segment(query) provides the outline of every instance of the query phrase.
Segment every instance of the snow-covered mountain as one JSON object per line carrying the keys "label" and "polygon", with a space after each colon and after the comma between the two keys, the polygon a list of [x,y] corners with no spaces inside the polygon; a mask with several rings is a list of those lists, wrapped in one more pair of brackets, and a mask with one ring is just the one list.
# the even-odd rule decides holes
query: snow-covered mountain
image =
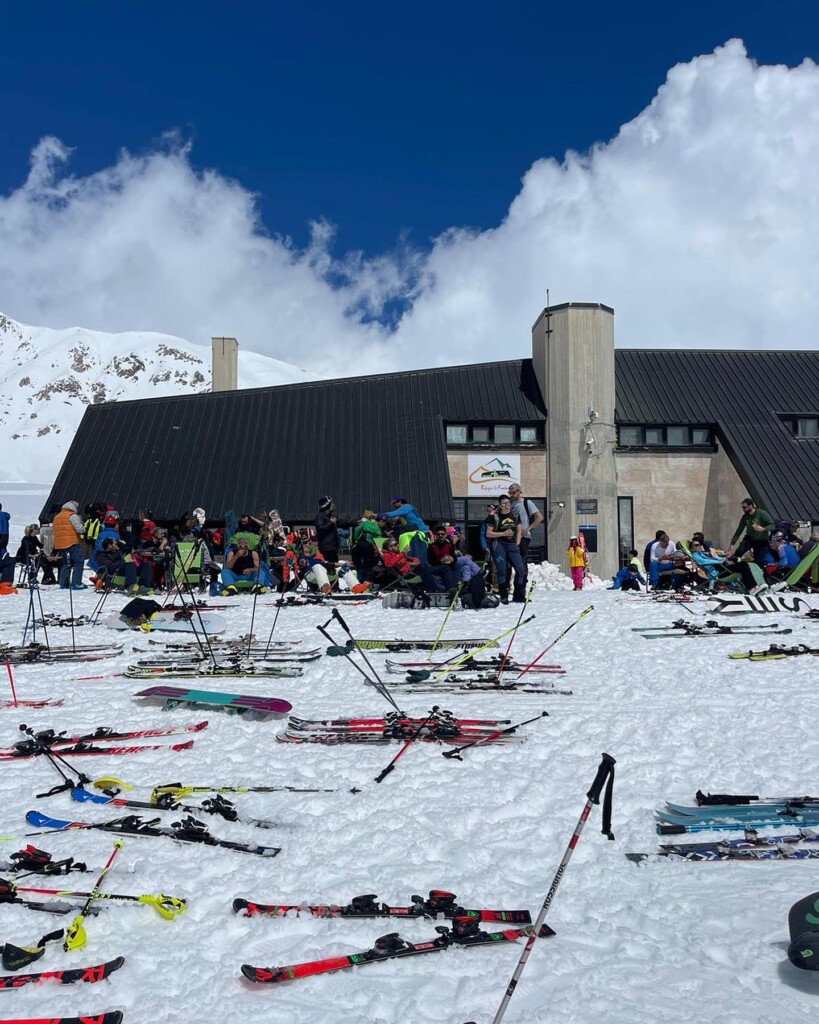
{"label": "snow-covered mountain", "polygon": [[[209,346],[192,343],[170,335],[144,332],[105,333],[76,327],[55,329],[27,326],[0,314],[0,437],[3,441],[0,480],[50,482],[54,479],[87,405],[105,402],[209,391],[211,381],[211,359]],[[317,376],[290,364],[239,349],[239,387],[257,387],[314,380]]]}

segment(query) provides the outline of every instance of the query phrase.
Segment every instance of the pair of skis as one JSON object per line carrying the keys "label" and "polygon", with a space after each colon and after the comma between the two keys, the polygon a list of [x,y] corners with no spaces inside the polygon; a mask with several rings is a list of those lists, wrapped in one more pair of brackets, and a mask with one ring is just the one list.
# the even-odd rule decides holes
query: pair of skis
{"label": "pair of skis", "polygon": [[[486,739],[495,733],[498,728],[509,724],[509,720],[471,719],[455,719],[449,712],[439,711],[424,719],[393,713],[382,718],[363,719],[306,720],[290,716],[286,730],[276,737],[281,742],[324,743],[328,744],[350,742],[373,743],[386,743],[392,740],[407,740],[411,738],[419,741],[452,743],[467,739]],[[504,741],[512,737],[497,737],[497,741]]]}
{"label": "pair of skis", "polygon": [[[74,968],[26,974],[17,974],[0,977],[0,990],[17,989],[27,985],[48,982],[64,985],[79,983],[95,983],[104,980],[122,967],[125,962],[125,957],[118,957],[113,960],[92,967]],[[113,1014],[104,1014],[89,1018],[95,1024],[98,1019],[105,1024],[119,1024],[122,1018],[122,1014],[115,1010]],[[69,1018],[56,1018],[56,1020],[72,1022],[78,1020],[84,1024],[85,1018]],[[47,1018],[47,1024],[53,1024],[54,1018]]]}
{"label": "pair of skis", "polygon": [[667,802],[665,808],[657,811],[657,830],[660,835],[677,834],[710,830],[734,830],[740,828],[754,829],[771,826],[797,825],[802,827],[819,826],[819,802],[818,798],[801,796],[765,799],[728,796],[722,798],[722,803],[698,793],[702,800],[695,806]]}
{"label": "pair of skis", "polygon": [[254,843],[243,843],[224,840],[212,835],[204,824],[191,817],[187,817],[169,826],[162,826],[159,819],[145,820],[135,814],[98,823],[56,819],[37,811],[29,811],[26,815],[26,821],[35,828],[46,831],[51,830],[93,829],[121,835],[140,837],[168,838],[178,842],[218,847],[265,857],[272,857],[281,852],[281,848],[264,846]]}
{"label": "pair of skis", "polygon": [[241,658],[234,661],[209,662],[203,660],[195,662],[172,662],[165,664],[148,664],[140,663],[128,665],[122,673],[124,677],[142,680],[158,678],[252,677],[263,678],[274,678],[297,677],[303,675],[303,667],[297,664],[266,661],[257,661],[247,658]]}
{"label": "pair of skis", "polygon": [[819,648],[814,648],[804,643],[789,647],[781,644],[771,644],[765,651],[751,651],[731,653],[727,657],[737,660],[763,661],[780,660],[803,655],[819,656]]}
{"label": "pair of skis", "polygon": [[20,741],[11,747],[0,749],[0,761],[33,758],[52,751],[61,757],[72,756],[95,756],[137,754],[149,751],[163,750],[180,751],[190,749],[193,745],[193,739],[167,746],[159,744],[140,744],[124,746],[99,746],[114,741],[147,738],[156,738],[201,732],[208,725],[207,720],[194,725],[176,726],[166,728],[118,731],[103,726],[90,733],[70,736],[49,730],[31,734],[28,739]]}
{"label": "pair of skis", "polygon": [[661,844],[656,853],[626,853],[627,858],[637,863],[645,861],[666,859],[675,860],[721,862],[728,861],[751,862],[777,860],[819,859],[819,834],[809,829],[801,829],[797,832],[783,835],[759,836],[755,829],[746,828],[743,838],[721,840],[717,842],[700,842],[669,844]]}

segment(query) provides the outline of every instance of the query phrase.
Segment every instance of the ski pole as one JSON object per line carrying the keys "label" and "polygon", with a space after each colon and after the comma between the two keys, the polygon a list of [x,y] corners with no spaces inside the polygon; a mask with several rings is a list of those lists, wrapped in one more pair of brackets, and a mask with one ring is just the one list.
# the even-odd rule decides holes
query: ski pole
{"label": "ski pole", "polygon": [[[488,641],[481,647],[476,648],[454,662],[446,668],[435,669],[435,676],[444,676],[460,667],[471,658],[478,654],[483,650],[487,650],[491,647],[497,646],[498,641],[508,637],[510,633],[514,633],[522,627],[531,622],[535,615],[531,614],[521,622]],[[430,671],[424,678],[429,679],[432,674]],[[420,676],[422,670],[417,674]]]}
{"label": "ski pole", "polygon": [[452,749],[442,752],[444,757],[462,760],[461,754],[464,750],[491,742],[503,735],[515,733],[520,727],[539,720],[544,717],[548,717],[548,712],[544,711],[539,715],[503,729],[489,734],[479,739]]}
{"label": "ski pole", "polygon": [[359,645],[338,609],[334,609],[331,616],[340,624],[342,628],[347,634],[355,647],[361,654],[363,659],[380,686],[379,692],[388,699],[396,711],[400,711],[385,684],[376,671],[363,648]]}
{"label": "ski pole", "polygon": [[[136,902],[150,906],[154,909],[165,919],[170,920],[182,913],[186,906],[186,900],[161,893],[157,895],[146,894],[140,895],[120,894],[97,892],[95,898],[119,902]],[[21,887],[14,885],[14,891],[37,894],[71,897],[90,897],[93,893],[80,891],[32,887]]]}
{"label": "ski pole", "polygon": [[[516,632],[512,632],[505,652],[502,658],[496,674],[496,679],[500,681],[502,673],[508,659],[511,648],[516,636]],[[522,605],[518,621],[516,625],[519,626],[527,606],[530,601],[535,585],[534,580],[530,585],[524,601]]]}
{"label": "ski pole", "polygon": [[[278,618],[280,613],[284,598],[283,593],[279,599],[273,623],[265,650],[265,658],[267,657],[276,627]],[[248,638],[248,644],[250,644],[252,640],[252,634]]]}
{"label": "ski pole", "polygon": [[500,1024],[520,978],[540,929],[544,922],[572,854],[578,842],[593,805],[598,804],[603,787],[608,783],[604,799],[602,831],[610,841],[614,839],[611,829],[611,806],[615,759],[606,753],[602,753],[602,759],[592,784],[587,794],[587,800],[544,901],[503,998],[491,1024]]}
{"label": "ski pole", "polygon": [[377,784],[381,782],[393,771],[396,763],[406,751],[412,743],[429,723],[439,710],[439,706],[432,706],[431,711],[425,720],[419,724],[417,728],[408,739],[391,761],[374,780]]}
{"label": "ski pole", "polygon": [[18,701],[15,689],[10,660],[6,656],[5,661],[13,700],[14,708],[18,707]]}
{"label": "ski pole", "polygon": [[116,855],[123,846],[122,841],[118,840],[114,842],[112,852],[106,864],[103,868],[96,882],[78,915],[66,931],[63,947],[66,952],[81,949],[86,945],[87,939],[84,927],[83,920],[88,914],[95,899],[100,897],[100,888],[105,877],[111,867]]}
{"label": "ski pole", "polygon": [[[50,796],[77,787],[81,788],[92,780],[68,762],[65,757],[40,740],[32,728],[23,724],[18,728],[37,744],[37,752],[47,758],[63,779],[63,784],[56,787],[43,794],[36,794],[37,798]],[[72,778],[65,772],[72,772],[76,779]]]}
{"label": "ski pole", "polygon": [[342,646],[336,645],[334,639],[325,628],[329,621],[324,626],[320,625],[316,627],[330,642],[332,646],[327,649],[328,656],[344,656],[369,685],[375,688],[382,696],[389,701],[396,711],[400,712],[400,710],[390,694],[380,681],[371,679],[367,674],[351,657],[352,647],[348,645]]}
{"label": "ski pole", "polygon": [[[72,651],[76,654],[76,643],[74,619],[73,600],[73,583],[69,582],[68,590],[69,592],[70,620],[71,625],[72,647]],[[45,617],[43,621],[45,622]]]}
{"label": "ski pole", "polygon": [[463,587],[463,580],[458,584],[453,596],[442,624],[439,630],[429,654],[428,661],[431,661],[440,639],[443,633],[450,615]]}
{"label": "ski pole", "polygon": [[580,613],[574,621],[559,634],[557,638],[550,643],[532,662],[523,669],[515,679],[517,681],[534,667],[545,655],[550,650],[579,622],[594,609],[594,605],[590,605]]}

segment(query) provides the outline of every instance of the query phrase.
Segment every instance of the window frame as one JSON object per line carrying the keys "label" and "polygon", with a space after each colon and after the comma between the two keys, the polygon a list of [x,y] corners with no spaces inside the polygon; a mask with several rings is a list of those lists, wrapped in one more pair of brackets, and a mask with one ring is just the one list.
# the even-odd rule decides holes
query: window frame
{"label": "window frame", "polygon": [[[631,423],[617,423],[617,451],[623,453],[633,452],[650,453],[662,452],[666,453],[681,452],[714,452],[718,449],[713,425],[698,423],[668,423],[664,424],[652,423],[635,424]],[[669,442],[669,430],[687,430],[688,442],[682,444]],[[638,440],[623,442],[621,433],[624,429],[630,432],[636,431]],[[708,440],[694,442],[694,431],[707,432]],[[656,432],[655,436],[659,436],[659,440],[648,441],[649,432]]]}
{"label": "window frame", "polygon": [[[543,421],[520,421],[508,422],[483,420],[474,422],[457,421],[444,423],[446,443],[447,448],[461,449],[470,448],[487,448],[502,449],[506,448],[545,449],[545,430]],[[496,428],[508,428],[514,432],[514,441],[499,441],[495,439]],[[466,429],[466,441],[451,441],[449,435],[450,428],[460,428]],[[521,440],[521,434],[523,430],[535,432],[536,440]],[[486,432],[487,440],[476,440],[473,433],[477,430]]]}

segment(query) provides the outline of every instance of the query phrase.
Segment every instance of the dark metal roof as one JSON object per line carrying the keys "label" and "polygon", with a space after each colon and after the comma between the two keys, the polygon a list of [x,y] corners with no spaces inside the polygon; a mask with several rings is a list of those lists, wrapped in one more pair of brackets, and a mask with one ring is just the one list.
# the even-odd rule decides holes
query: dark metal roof
{"label": "dark metal roof", "polygon": [[796,351],[643,350],[616,349],[616,421],[625,424],[692,424],[715,425],[720,439],[752,496],[778,519],[819,519],[819,440],[796,439],[781,417],[789,415],[819,414],[819,351]]}
{"label": "dark metal roof", "polygon": [[201,505],[215,519],[231,508],[237,512],[279,508],[287,521],[312,520],[322,494],[333,495],[341,517],[359,516],[363,504],[376,510],[388,508],[391,496],[402,494],[431,520],[453,518],[443,422],[493,419],[496,423],[543,420],[545,411],[530,359],[294,384],[267,388],[88,406],[42,513],[50,520],[54,503],[106,500],[128,517],[147,506],[157,520],[175,520],[185,511]]}

